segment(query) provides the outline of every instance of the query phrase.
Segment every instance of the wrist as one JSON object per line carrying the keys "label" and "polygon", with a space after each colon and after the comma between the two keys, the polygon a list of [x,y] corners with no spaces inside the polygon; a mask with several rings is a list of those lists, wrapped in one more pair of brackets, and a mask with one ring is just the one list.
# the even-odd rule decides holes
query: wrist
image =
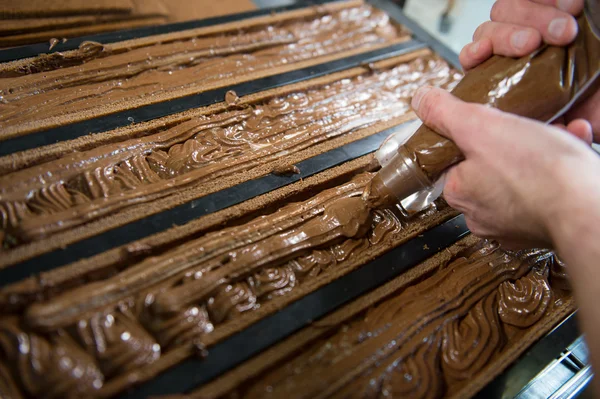
{"label": "wrist", "polygon": [[586,150],[576,154],[568,154],[559,159],[552,170],[550,182],[554,188],[550,187],[550,192],[554,193],[552,199],[548,202],[548,206],[542,206],[544,223],[554,247],[557,248],[579,244],[582,238],[591,233],[590,228],[597,229],[600,225],[598,219],[600,215],[600,183],[596,177],[600,169],[600,158],[592,151]]}

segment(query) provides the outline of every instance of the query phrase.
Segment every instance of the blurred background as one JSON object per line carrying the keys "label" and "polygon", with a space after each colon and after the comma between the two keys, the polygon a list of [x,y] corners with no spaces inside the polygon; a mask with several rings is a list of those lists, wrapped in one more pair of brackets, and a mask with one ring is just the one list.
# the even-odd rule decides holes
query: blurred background
{"label": "blurred background", "polygon": [[489,13],[495,0],[406,0],[404,6],[405,13],[420,24],[436,38],[458,53],[465,44],[471,42],[473,33],[477,26],[483,22],[489,19]]}

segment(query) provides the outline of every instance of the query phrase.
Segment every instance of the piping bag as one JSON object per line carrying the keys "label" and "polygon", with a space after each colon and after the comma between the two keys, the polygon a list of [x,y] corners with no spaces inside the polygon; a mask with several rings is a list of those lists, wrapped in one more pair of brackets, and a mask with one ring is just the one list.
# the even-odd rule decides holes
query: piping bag
{"label": "piping bag", "polygon": [[[600,88],[600,0],[586,0],[585,14],[578,18],[579,33],[573,43],[565,47],[545,45],[530,55],[517,59],[495,55],[467,73],[451,93],[464,101],[483,104],[511,113],[549,123],[561,116],[575,104],[583,100]],[[376,174],[363,195],[371,207],[387,207],[397,205],[405,215],[410,215],[426,208],[441,194],[443,186],[443,174],[447,168],[465,159],[454,143],[423,124],[417,128],[413,124],[389,137],[375,154],[381,168]],[[416,132],[408,137],[416,128]]]}

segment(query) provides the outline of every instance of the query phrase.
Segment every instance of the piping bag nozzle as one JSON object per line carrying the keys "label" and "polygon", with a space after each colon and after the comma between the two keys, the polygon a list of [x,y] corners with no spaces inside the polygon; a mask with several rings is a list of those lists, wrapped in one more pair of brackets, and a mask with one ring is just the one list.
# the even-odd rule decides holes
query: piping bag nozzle
{"label": "piping bag nozzle", "polygon": [[371,182],[369,199],[374,206],[391,206],[396,205],[401,212],[406,216],[419,212],[430,206],[442,194],[444,183],[444,176],[433,182],[422,170],[403,145],[423,124],[418,120],[406,124],[399,130],[387,138],[375,154],[381,168]]}
{"label": "piping bag nozzle", "polygon": [[[548,123],[567,112],[573,105],[578,104],[600,89],[600,2],[596,0],[586,0],[585,14],[578,18],[579,31],[575,40],[566,47],[544,45],[532,53],[518,59],[495,55],[469,71],[453,89],[452,94],[463,101],[482,104],[502,111]],[[397,205],[403,213],[410,215],[427,207],[440,195],[444,183],[443,176],[448,168],[465,158],[455,143],[422,124],[415,133],[410,129],[413,124],[405,124],[383,144],[375,155],[381,167],[363,195],[371,207],[390,207]]]}

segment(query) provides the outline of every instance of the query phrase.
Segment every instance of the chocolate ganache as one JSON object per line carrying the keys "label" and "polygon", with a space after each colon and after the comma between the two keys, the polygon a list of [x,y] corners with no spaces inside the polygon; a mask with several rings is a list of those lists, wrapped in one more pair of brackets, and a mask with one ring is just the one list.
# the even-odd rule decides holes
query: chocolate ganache
{"label": "chocolate ganache", "polygon": [[[448,263],[431,276],[395,294],[389,295],[374,307],[348,321],[339,321],[331,327],[326,319],[315,324],[327,336],[295,352],[290,338],[289,354],[282,363],[272,363],[267,371],[242,383],[223,397],[288,397],[297,398],[362,397],[437,398],[455,395],[461,398],[469,396],[462,390],[477,377],[497,372],[488,368],[514,346],[518,346],[525,333],[546,318],[553,318],[553,313],[572,308],[572,304],[567,305],[569,294],[553,287],[556,279],[560,285],[561,276],[554,273],[562,267],[553,253],[545,250],[507,251],[492,242],[481,241],[475,245],[462,250]],[[200,388],[194,397],[211,398],[217,386],[206,389]],[[347,307],[349,311],[369,299],[361,298]],[[266,354],[264,361],[268,363],[271,355]],[[259,356],[254,364],[262,362]]]}
{"label": "chocolate ganache", "polygon": [[[464,79],[452,90],[453,94],[464,101],[483,104],[511,113],[545,122],[549,122],[576,99],[580,101],[590,95],[600,84],[600,39],[596,37],[584,16],[578,19],[579,32],[575,41],[567,47],[560,47],[545,45],[531,54],[518,59],[496,55],[466,73]],[[398,154],[374,180],[370,191],[372,204],[392,204],[400,201],[420,190],[432,185],[446,169],[464,158],[458,147],[450,140],[438,134],[426,125],[422,125],[408,141],[398,149]],[[394,174],[395,169],[404,171]]]}
{"label": "chocolate ganache", "polygon": [[[495,56],[469,72],[452,93],[465,101],[485,104],[504,111],[546,122],[559,111],[600,71],[600,40],[593,34],[585,17],[579,17],[579,33],[574,43],[566,47],[545,46],[528,56],[516,60],[506,57]],[[461,158],[454,144],[424,126],[406,144],[407,149],[414,154],[418,163],[431,180],[436,180],[442,171]]]}
{"label": "chocolate ganache", "polygon": [[[136,381],[146,379],[193,354],[197,347],[204,348],[251,324],[342,274],[381,254],[390,247],[410,238],[454,214],[450,209],[429,212],[406,223],[391,211],[370,209],[360,196],[372,173],[364,173],[341,185],[325,190],[302,202],[289,204],[273,213],[259,217],[244,224],[222,229],[189,241],[130,266],[108,278],[49,290],[23,302],[18,310],[14,309],[0,318],[0,344],[12,375],[28,396],[52,397],[105,396],[119,391]],[[15,342],[35,342],[43,351],[29,349],[31,345],[13,346]]]}
{"label": "chocolate ganache", "polygon": [[120,110],[129,109],[223,86],[229,84],[275,73],[281,68],[288,70],[305,61],[315,63],[327,56],[342,56],[350,51],[366,50],[397,42],[404,36],[390,21],[386,14],[367,5],[361,5],[319,15],[312,18],[294,18],[269,25],[264,25],[232,32],[221,32],[117,52],[88,60],[83,64],[20,76],[0,79],[0,139],[60,124],[89,118]]}
{"label": "chocolate ganache", "polygon": [[[142,137],[99,146],[87,151],[68,153],[56,160],[11,173],[0,177],[0,224],[8,242],[17,243],[32,241],[82,224],[134,205],[155,200],[176,193],[180,190],[243,172],[247,173],[260,166],[341,136],[350,135],[360,129],[407,114],[410,110],[409,101],[416,88],[425,84],[451,89],[461,77],[439,58],[426,55],[388,69],[378,70],[303,91],[272,97],[246,107],[230,107],[223,111],[191,119]],[[248,180],[256,176],[248,173]]]}

